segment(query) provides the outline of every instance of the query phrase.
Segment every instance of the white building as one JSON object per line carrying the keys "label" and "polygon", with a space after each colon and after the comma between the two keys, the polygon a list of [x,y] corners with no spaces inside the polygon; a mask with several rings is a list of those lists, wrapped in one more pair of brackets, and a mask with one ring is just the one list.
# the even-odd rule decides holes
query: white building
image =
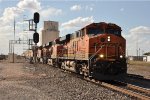
{"label": "white building", "polygon": [[128,60],[135,61],[144,61],[144,57],[146,56],[128,56]]}
{"label": "white building", "polygon": [[147,62],[150,62],[150,55],[148,56],[147,57]]}
{"label": "white building", "polygon": [[44,21],[44,29],[42,31],[42,43],[40,44],[44,45],[51,41],[52,41],[58,38],[59,36],[59,34],[58,25],[59,27],[58,22],[52,21]]}
{"label": "white building", "polygon": [[146,55],[148,56],[143,57],[143,61],[150,62],[150,55]]}

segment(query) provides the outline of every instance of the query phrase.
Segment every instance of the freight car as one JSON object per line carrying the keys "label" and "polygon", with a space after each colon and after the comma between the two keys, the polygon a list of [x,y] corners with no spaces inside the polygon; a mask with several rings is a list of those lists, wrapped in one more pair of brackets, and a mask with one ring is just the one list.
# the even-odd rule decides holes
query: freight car
{"label": "freight car", "polygon": [[41,55],[42,62],[51,65],[59,67],[63,69],[71,71],[88,77],[93,77],[97,79],[104,80],[122,79],[126,74],[127,72],[127,67],[125,55],[126,45],[126,41],[121,34],[121,27],[115,24],[111,23],[99,22],[101,23],[93,23],[84,27],[76,32],[72,34],[68,34],[53,41],[51,41],[45,45],[38,48],[41,50],[38,55]]}

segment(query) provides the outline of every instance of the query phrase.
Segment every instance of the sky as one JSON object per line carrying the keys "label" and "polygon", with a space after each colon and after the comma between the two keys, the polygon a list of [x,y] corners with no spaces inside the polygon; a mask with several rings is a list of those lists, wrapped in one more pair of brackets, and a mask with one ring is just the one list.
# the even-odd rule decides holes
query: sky
{"label": "sky", "polygon": [[[43,21],[57,21],[59,22],[59,26],[60,36],[63,36],[67,34],[72,33],[91,23],[95,22],[101,22],[114,23],[118,25],[122,28],[122,36],[126,39],[127,47],[126,46],[127,50],[126,50],[128,55],[136,55],[137,53],[137,48],[140,55],[141,55],[146,52],[150,52],[150,11],[149,13],[150,5],[150,0],[0,0],[0,55],[1,53],[6,54],[8,54],[9,50],[9,40],[13,40],[14,30],[14,20],[15,18],[16,26],[16,31],[15,38],[17,41],[20,37],[23,40],[25,40],[33,37],[33,32],[23,31],[27,29],[28,25],[24,20],[30,19],[34,18],[33,17],[34,12],[39,12],[40,16],[40,21],[38,24],[38,32],[41,37],[41,31],[43,28]],[[24,45],[15,45],[15,53],[20,54],[25,50],[26,50],[28,46]]]}

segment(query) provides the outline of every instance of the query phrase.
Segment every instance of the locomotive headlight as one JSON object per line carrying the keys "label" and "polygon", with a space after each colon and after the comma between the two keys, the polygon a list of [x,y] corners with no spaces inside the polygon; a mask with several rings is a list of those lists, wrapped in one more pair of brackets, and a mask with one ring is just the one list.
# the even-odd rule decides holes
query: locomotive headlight
{"label": "locomotive headlight", "polygon": [[100,58],[104,58],[104,55],[102,54],[100,54]]}
{"label": "locomotive headlight", "polygon": [[120,58],[123,58],[123,55],[120,55]]}
{"label": "locomotive headlight", "polygon": [[108,36],[107,39],[107,41],[110,41],[110,36]]}

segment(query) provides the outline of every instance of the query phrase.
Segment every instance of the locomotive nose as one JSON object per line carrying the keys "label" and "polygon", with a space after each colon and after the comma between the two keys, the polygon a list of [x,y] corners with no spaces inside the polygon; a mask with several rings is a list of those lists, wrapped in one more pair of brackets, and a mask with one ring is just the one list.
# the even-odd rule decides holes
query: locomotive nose
{"label": "locomotive nose", "polygon": [[[121,47],[123,46],[122,43],[123,45],[122,40],[122,38],[120,37],[109,34],[104,34],[106,35],[100,35],[96,38],[98,39],[95,39],[95,45],[94,43],[95,49],[94,47],[95,51],[97,51],[99,50],[99,54],[98,52],[98,54],[100,59],[106,59],[104,58],[108,59],[106,58],[111,59],[120,59],[124,58],[124,53],[122,51],[125,49]],[[100,51],[99,49],[100,49],[101,49]]]}

